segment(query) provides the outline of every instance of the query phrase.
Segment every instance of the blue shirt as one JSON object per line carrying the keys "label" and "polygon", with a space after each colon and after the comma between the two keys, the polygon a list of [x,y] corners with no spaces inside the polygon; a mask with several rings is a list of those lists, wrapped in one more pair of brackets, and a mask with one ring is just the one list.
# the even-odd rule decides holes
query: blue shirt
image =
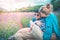
{"label": "blue shirt", "polygon": [[52,33],[54,32],[56,35],[58,39],[59,40],[60,40],[60,34],[58,24],[56,16],[55,17],[54,13],[50,13],[49,16],[47,16],[45,20],[46,20],[45,24],[46,22],[46,29],[44,33],[43,34],[43,40],[51,40]]}

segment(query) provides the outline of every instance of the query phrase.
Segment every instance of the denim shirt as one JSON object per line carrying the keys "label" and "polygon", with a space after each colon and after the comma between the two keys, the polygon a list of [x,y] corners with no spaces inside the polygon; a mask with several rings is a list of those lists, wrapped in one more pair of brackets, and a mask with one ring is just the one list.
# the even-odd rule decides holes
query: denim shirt
{"label": "denim shirt", "polygon": [[56,35],[58,39],[59,40],[60,40],[60,34],[58,24],[56,16],[55,17],[54,13],[50,13],[49,16],[47,16],[45,20],[46,20],[46,29],[44,33],[43,34],[43,40],[51,40],[52,35],[53,31]]}

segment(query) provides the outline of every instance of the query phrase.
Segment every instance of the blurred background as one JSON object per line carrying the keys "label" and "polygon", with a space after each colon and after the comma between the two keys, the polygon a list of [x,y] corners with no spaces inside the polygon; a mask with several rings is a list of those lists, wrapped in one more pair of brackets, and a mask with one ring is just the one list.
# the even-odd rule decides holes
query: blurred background
{"label": "blurred background", "polygon": [[39,8],[44,5],[48,3],[52,4],[53,6],[53,10],[55,11],[53,11],[56,15],[58,20],[59,28],[60,26],[60,0],[0,0],[0,40],[7,40],[8,38],[9,37],[16,33],[20,28],[20,23],[22,23],[23,27],[29,27],[29,22],[34,15],[35,12],[38,12]]}

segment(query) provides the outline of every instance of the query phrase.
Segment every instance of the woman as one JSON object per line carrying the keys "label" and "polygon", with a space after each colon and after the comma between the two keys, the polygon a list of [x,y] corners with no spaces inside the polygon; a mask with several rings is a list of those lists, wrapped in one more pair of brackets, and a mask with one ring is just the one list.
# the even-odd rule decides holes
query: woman
{"label": "woman", "polygon": [[[46,7],[42,7],[42,10],[44,11],[39,10],[39,11],[47,14],[47,16],[45,18],[46,22],[45,20],[46,26],[45,31],[43,33],[43,40],[51,40],[52,34],[55,33],[57,38],[57,40],[60,40],[60,32],[59,31],[57,19],[55,15],[54,14],[53,12],[52,14],[51,7],[50,8],[50,9],[45,6]],[[49,6],[51,5],[46,5]],[[43,16],[42,15],[42,17],[43,17]],[[55,40],[55,39],[54,38],[54,40]]]}
{"label": "woman", "polygon": [[[46,20],[46,29],[44,33],[43,34],[43,40],[51,40],[52,34],[53,33],[55,33],[57,38],[57,40],[60,40],[60,32],[59,31],[57,19],[55,15],[51,10],[51,7],[50,9],[46,7],[44,7],[43,10],[47,12],[49,15],[47,16],[45,20]],[[46,5],[49,6],[51,5]]]}

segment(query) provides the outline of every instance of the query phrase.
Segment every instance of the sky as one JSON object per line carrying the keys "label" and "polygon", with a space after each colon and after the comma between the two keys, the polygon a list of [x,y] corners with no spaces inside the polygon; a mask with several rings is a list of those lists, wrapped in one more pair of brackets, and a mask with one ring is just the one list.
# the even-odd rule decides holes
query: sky
{"label": "sky", "polygon": [[0,8],[6,9],[8,11],[12,11],[16,9],[17,7],[17,9],[20,8],[31,6],[39,5],[48,3],[52,0],[0,0]]}

